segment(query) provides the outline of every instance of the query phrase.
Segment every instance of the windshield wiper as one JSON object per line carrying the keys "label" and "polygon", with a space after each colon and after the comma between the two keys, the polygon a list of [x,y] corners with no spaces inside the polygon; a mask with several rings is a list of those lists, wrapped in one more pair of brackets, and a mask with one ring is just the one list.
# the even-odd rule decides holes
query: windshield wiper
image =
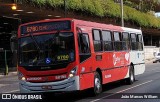
{"label": "windshield wiper", "polygon": [[[38,64],[40,60],[38,59],[41,59],[40,56],[43,52],[40,47],[40,46],[34,36],[30,33],[31,34],[29,34],[34,43],[34,44],[36,47],[39,53],[38,57],[37,55],[35,59],[37,64]],[[32,66],[34,62],[35,63],[34,59],[32,62]]]}

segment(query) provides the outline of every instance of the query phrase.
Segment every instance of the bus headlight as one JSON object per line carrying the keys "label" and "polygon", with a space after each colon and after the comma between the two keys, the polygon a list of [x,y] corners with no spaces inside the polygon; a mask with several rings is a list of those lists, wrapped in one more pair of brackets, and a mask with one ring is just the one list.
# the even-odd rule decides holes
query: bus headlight
{"label": "bus headlight", "polygon": [[22,81],[25,81],[26,79],[22,73],[20,72],[18,72],[18,79]]}
{"label": "bus headlight", "polygon": [[77,66],[71,70],[69,74],[69,78],[74,77],[76,75],[77,71]]}

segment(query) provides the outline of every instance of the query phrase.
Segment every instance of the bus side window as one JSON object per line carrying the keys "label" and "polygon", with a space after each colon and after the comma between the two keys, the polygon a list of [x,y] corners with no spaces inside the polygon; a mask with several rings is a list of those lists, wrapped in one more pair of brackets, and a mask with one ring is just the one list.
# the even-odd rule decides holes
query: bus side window
{"label": "bus side window", "polygon": [[92,32],[93,36],[94,46],[94,51],[96,52],[103,51],[102,44],[101,35],[101,31],[97,29],[94,29]]}
{"label": "bus side window", "polygon": [[115,51],[121,51],[122,49],[122,43],[121,39],[122,41],[121,37],[121,33],[119,32],[115,32],[113,33],[114,35],[114,43]]}
{"label": "bus side window", "polygon": [[131,49],[133,50],[137,50],[137,38],[136,34],[132,33],[131,34]]}
{"label": "bus side window", "polygon": [[143,44],[142,35],[138,34],[137,36],[138,40],[138,49],[139,51],[143,51]]}
{"label": "bus side window", "polygon": [[112,51],[113,49],[112,35],[111,31],[107,31],[103,30],[102,32],[102,36],[104,48],[104,51]]}
{"label": "bus side window", "polygon": [[82,33],[84,34],[79,34],[79,52],[82,53],[90,53],[90,47],[89,42],[89,38],[88,34],[86,34]]}
{"label": "bus side window", "polygon": [[127,50],[130,49],[129,34],[130,33],[124,32],[122,34],[122,42],[123,50]]}

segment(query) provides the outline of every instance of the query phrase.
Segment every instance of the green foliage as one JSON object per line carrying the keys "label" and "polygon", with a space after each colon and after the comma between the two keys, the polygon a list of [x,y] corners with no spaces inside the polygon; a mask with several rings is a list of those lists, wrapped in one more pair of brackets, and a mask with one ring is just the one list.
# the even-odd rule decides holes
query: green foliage
{"label": "green foliage", "polygon": [[[52,7],[59,7],[63,5],[63,0],[45,0],[47,4],[51,6]],[[39,1],[41,0],[37,0]]]}
{"label": "green foliage", "polygon": [[[66,0],[67,9],[70,10],[76,11],[83,12],[87,14],[89,14],[93,16],[103,17],[107,17],[120,18],[121,16],[120,4],[114,2],[114,0]],[[127,23],[127,21],[135,22],[133,23],[137,24],[142,27],[151,27],[156,28],[160,27],[160,18],[156,18],[155,16],[148,13],[141,12],[135,9],[136,8],[130,8],[134,6],[134,3],[132,3],[127,0],[125,0],[127,4],[128,5],[124,5],[124,19]],[[35,4],[40,6],[38,7],[44,6],[46,4],[52,7],[64,7],[64,0],[33,0],[29,2],[31,2],[35,3]],[[22,0],[21,0],[22,2],[24,1]],[[129,5],[131,6],[126,6]]]}
{"label": "green foliage", "polygon": [[101,0],[82,0],[83,10],[81,11],[86,11],[88,13],[102,17],[103,16],[104,16],[103,10],[101,5],[101,1],[100,3]]}
{"label": "green foliage", "polygon": [[102,4],[103,0],[95,0],[93,1],[95,8],[95,13],[98,17],[99,16],[103,17],[104,15],[104,11],[102,7]]}
{"label": "green foliage", "polygon": [[139,5],[135,3],[130,1],[131,0],[123,0],[123,3],[128,6],[133,8],[137,8],[138,6]]}
{"label": "green foliage", "polygon": [[47,0],[33,0],[33,4],[34,3],[41,7],[41,6],[45,5],[46,1]]}
{"label": "green foliage", "polygon": [[83,10],[82,1],[83,0],[66,0],[67,2],[67,8],[71,10],[78,10],[76,11],[80,10]]}
{"label": "green foliage", "polygon": [[105,14],[106,16],[115,17],[121,17],[120,6],[119,4],[115,4],[114,2],[107,0],[106,0],[107,4],[106,2],[105,9]]}

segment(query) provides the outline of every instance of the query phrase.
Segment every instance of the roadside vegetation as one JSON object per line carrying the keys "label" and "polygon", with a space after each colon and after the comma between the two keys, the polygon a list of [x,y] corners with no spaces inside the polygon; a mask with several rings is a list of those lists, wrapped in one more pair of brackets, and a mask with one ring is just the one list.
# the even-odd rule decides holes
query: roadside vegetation
{"label": "roadside vegetation", "polygon": [[[93,16],[102,17],[100,18],[106,17],[110,17],[118,19],[121,17],[120,5],[121,4],[113,2],[116,0],[66,0],[66,4],[67,10],[78,12],[81,12],[85,14],[85,13],[90,15]],[[149,5],[153,7],[152,8],[144,9],[143,5],[141,4],[141,9],[137,9],[137,5],[138,5],[141,3],[132,2],[129,0],[124,0],[124,18],[125,22],[130,21],[128,22],[132,22],[137,25],[142,27],[153,28],[159,28],[160,26],[160,18],[157,18],[153,15],[155,14],[149,11],[152,10],[155,2]],[[42,7],[59,8],[64,9],[64,0],[27,0],[18,0],[22,2],[28,3],[32,2],[32,4],[38,7]],[[158,2],[157,0],[156,4]]]}

